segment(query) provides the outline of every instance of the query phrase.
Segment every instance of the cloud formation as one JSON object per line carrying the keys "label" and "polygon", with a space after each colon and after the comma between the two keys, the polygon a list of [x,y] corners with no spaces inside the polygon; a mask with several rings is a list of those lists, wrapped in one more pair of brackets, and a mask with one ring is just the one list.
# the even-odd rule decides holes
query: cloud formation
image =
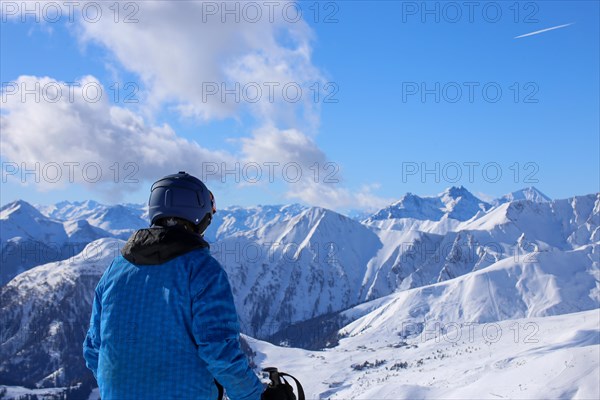
{"label": "cloud formation", "polygon": [[[138,178],[146,181],[182,168],[201,170],[200,164],[234,165],[240,162],[298,163],[304,174],[300,181],[286,182],[287,197],[333,208],[366,203],[367,192],[353,193],[341,184],[341,173],[336,174],[338,182],[326,182],[309,178],[310,167],[317,164],[319,168],[332,164],[315,140],[320,118],[320,107],[315,98],[323,99],[325,79],[312,60],[313,31],[294,11],[296,2],[227,2],[195,1],[177,2],[135,2],[134,22],[124,23],[123,9],[118,24],[114,19],[114,3],[93,2],[95,7],[102,7],[102,17],[92,22],[84,18],[76,19],[74,31],[82,45],[98,45],[108,51],[110,68],[117,71],[123,68],[139,77],[142,101],[139,110],[144,116],[125,107],[111,105],[106,96],[96,103],[87,101],[81,88],[90,82],[105,89],[95,77],[88,76],[79,80],[74,101],[49,101],[44,95],[39,102],[19,101],[15,95],[2,104],[6,112],[2,117],[2,156],[9,161],[101,163],[104,172],[117,162],[120,166],[132,162],[139,167]],[[180,116],[203,122],[227,119],[252,120],[248,136],[238,141],[240,148],[237,154],[203,148],[195,140],[179,137],[169,125],[152,122],[152,115],[165,109],[175,110]],[[51,78],[22,76],[14,83],[29,85],[39,83],[43,86],[53,82]],[[57,82],[63,91],[70,90],[68,82]],[[221,180],[221,168],[209,178]],[[109,180],[112,176],[106,172],[100,182]],[[89,186],[90,182],[82,178],[76,181]],[[205,132],[199,129],[198,141]]]}
{"label": "cloud formation", "polygon": [[[165,103],[172,103],[182,114],[204,120],[235,118],[243,111],[248,111],[259,121],[290,125],[300,122],[294,118],[299,107],[313,108],[313,119],[318,113],[308,91],[310,86],[323,81],[320,71],[311,62],[311,49],[312,31],[302,19],[292,19],[283,12],[294,2],[250,2],[255,6],[248,8],[248,2],[235,2],[189,1],[183,2],[153,1],[141,3],[135,15],[137,23],[116,23],[110,18],[103,18],[94,24],[81,20],[79,26],[81,40],[85,43],[97,43],[108,49],[122,66],[138,75],[147,91],[150,103],[157,107]],[[289,101],[296,87],[303,87],[305,93],[299,101]],[[112,4],[104,3],[105,12],[110,16]]]}
{"label": "cloud formation", "polygon": [[[193,167],[203,162],[229,162],[232,156],[225,152],[206,149],[194,142],[178,136],[168,125],[149,125],[138,115],[128,109],[110,104],[107,95],[108,91],[94,76],[86,76],[75,82],[61,82],[48,77],[20,76],[11,86],[7,86],[2,94],[3,112],[0,118],[2,157],[18,165],[18,169],[39,169],[38,186],[51,190],[73,182],[96,188],[108,187],[101,184],[122,183],[125,176],[129,176],[128,183],[136,181],[149,180],[184,167]],[[56,178],[56,164],[60,167],[61,178]],[[122,190],[129,190],[132,186],[118,185]]]}

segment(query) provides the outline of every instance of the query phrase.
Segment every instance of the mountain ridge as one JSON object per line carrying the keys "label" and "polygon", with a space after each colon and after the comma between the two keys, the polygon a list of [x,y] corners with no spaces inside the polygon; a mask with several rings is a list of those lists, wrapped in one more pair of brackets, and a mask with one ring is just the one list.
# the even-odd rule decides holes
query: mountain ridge
{"label": "mountain ridge", "polygon": [[[467,204],[479,206],[464,191],[448,192],[446,201],[449,205],[444,218],[421,225],[407,217],[413,229],[398,229],[398,225],[384,226],[360,222],[325,208],[297,206],[261,206],[258,218],[252,218],[252,209],[234,209],[230,214],[222,213],[224,228],[211,244],[211,251],[227,272],[231,283],[243,333],[260,338],[292,343],[308,342],[292,339],[294,327],[313,320],[326,338],[336,337],[334,327],[351,336],[398,319],[419,327],[424,318],[484,323],[516,318],[562,314],[598,307],[600,292],[600,266],[597,260],[600,243],[600,193],[544,202],[515,200],[478,211],[469,219],[462,221],[447,217],[456,207],[454,200],[467,198]],[[0,383],[53,387],[91,379],[88,371],[82,365],[80,344],[88,321],[94,285],[124,242],[112,236],[95,239],[67,258],[36,266],[18,275],[0,288],[0,324],[5,328],[0,336]],[[46,217],[21,202],[2,208],[3,229],[18,231],[17,227],[7,227],[9,223],[50,221],[66,236],[80,234],[83,241],[112,232],[99,230],[87,220],[59,221]],[[418,228],[446,224],[443,229],[427,231]],[[10,210],[20,211],[15,221],[10,220]],[[5,243],[12,243],[21,237],[14,236]],[[400,307],[390,314],[385,311]]]}

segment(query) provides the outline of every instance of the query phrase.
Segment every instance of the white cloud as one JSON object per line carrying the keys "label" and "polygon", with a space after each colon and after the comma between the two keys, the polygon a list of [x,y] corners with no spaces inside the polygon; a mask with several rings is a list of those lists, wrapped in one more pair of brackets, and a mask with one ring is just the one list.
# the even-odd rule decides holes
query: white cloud
{"label": "white cloud", "polygon": [[[172,103],[184,115],[206,120],[238,117],[240,112],[247,110],[261,123],[273,121],[290,125],[299,123],[294,117],[300,107],[314,109],[308,87],[323,80],[319,70],[312,65],[310,42],[313,34],[303,19],[293,22],[281,12],[289,1],[270,3],[278,6],[265,7],[264,2],[253,2],[260,7],[261,18],[255,19],[256,6],[248,10],[245,2],[212,2],[190,1],[183,2],[153,1],[136,3],[140,6],[135,15],[138,23],[116,23],[110,18],[103,18],[92,24],[80,19],[79,28],[83,42],[94,42],[106,47],[125,68],[138,74],[148,92],[148,98],[153,106],[157,107],[165,103]],[[299,102],[288,102],[282,88],[289,83],[303,87],[305,92]],[[104,12],[110,16],[112,3],[104,3]],[[237,13],[227,14],[224,8],[233,9],[237,6]],[[318,110],[310,112],[312,119],[318,117]]]}
{"label": "white cloud", "polygon": [[[311,137],[295,129],[281,130],[270,124],[254,130],[251,137],[240,139],[240,154],[235,154],[203,148],[193,141],[178,137],[169,125],[150,125],[139,115],[127,109],[109,104],[108,91],[94,76],[86,76],[74,83],[60,82],[48,77],[20,76],[3,95],[3,112],[0,118],[2,158],[15,165],[18,171],[13,178],[24,178],[25,183],[34,183],[41,189],[59,189],[72,181],[117,197],[137,186],[134,181],[144,184],[166,174],[184,169],[199,176],[211,178],[215,182],[232,180],[224,172],[244,163],[257,163],[263,167],[276,162],[276,182],[270,182],[265,176],[258,184],[283,184],[287,190],[286,198],[335,209],[348,208],[377,208],[390,202],[374,195],[373,191],[378,186],[366,186],[355,192],[344,187],[339,165],[331,162]],[[204,175],[203,165],[215,166],[214,173]],[[31,174],[24,174],[24,169],[36,171],[37,179]],[[56,178],[57,167],[61,176]]]}
{"label": "white cloud", "polygon": [[[341,166],[329,160],[324,153],[310,137],[295,129],[279,130],[272,126],[266,126],[254,131],[251,138],[242,139],[242,159],[248,162],[255,162],[261,165],[269,163],[278,163],[278,171],[282,171],[281,177],[287,184],[287,189],[286,197],[294,201],[301,201],[309,204],[338,210],[347,209],[358,209],[375,210],[391,203],[391,199],[382,198],[374,194],[375,190],[379,189],[379,184],[364,185],[359,189],[354,191],[346,187],[341,171]],[[299,178],[296,171],[300,171]],[[289,166],[288,172],[284,171]]]}
{"label": "white cloud", "polygon": [[271,125],[266,125],[254,131],[252,137],[241,139],[243,157],[248,161],[253,161],[261,163],[270,162],[290,163],[295,162],[307,168],[316,163],[323,165],[327,160],[326,156],[323,152],[312,139],[298,130],[294,129],[280,130]]}
{"label": "white cloud", "polygon": [[[239,10],[239,19],[209,7],[247,7],[248,2],[152,1],[131,3],[137,8],[120,10],[120,22],[114,22],[114,3],[93,3],[102,7],[102,18],[92,23],[78,17],[75,29],[82,45],[94,43],[107,49],[117,67],[109,65],[116,72],[122,67],[139,77],[144,118],[126,108],[112,105],[105,99],[96,103],[81,101],[52,103],[47,101],[19,103],[13,99],[3,106],[8,113],[2,116],[2,156],[11,161],[70,161],[84,163],[92,161],[104,164],[103,171],[115,162],[133,162],[140,167],[137,177],[152,180],[166,173],[207,162],[225,163],[230,167],[237,162],[259,162],[298,163],[304,175],[299,182],[287,182],[287,197],[333,208],[373,204],[372,188],[355,193],[345,188],[341,180],[341,172],[336,171],[337,184],[316,179],[310,167],[316,164],[322,169],[330,161],[314,140],[319,125],[320,107],[314,97],[316,89],[322,101],[325,78],[312,61],[312,31],[305,21],[292,19],[281,11],[295,2],[288,1],[265,3],[260,1],[262,17],[251,23],[252,14]],[[153,113],[165,107],[177,110],[181,115],[205,121],[231,118],[242,119],[247,114],[252,117],[255,127],[249,127],[250,136],[239,140],[240,153],[233,155],[223,151],[210,151],[189,140],[180,137],[167,125],[156,125],[151,122]],[[137,23],[124,23],[123,19],[132,11]],[[20,77],[19,82],[30,82],[36,77]],[[221,179],[222,168],[210,177]],[[298,87],[302,91],[299,99],[295,91]],[[102,178],[107,181],[112,177],[108,173]],[[223,88],[237,92],[225,94]],[[96,81],[92,76],[82,80]],[[257,87],[261,92],[257,99]]]}
{"label": "white cloud", "polygon": [[[215,16],[203,13],[206,2],[186,2],[175,5],[168,2],[151,2],[141,5],[137,17],[140,23],[114,25],[111,21],[95,24],[81,23],[84,41],[100,43],[111,51],[125,68],[138,74],[149,91],[148,96],[156,107],[166,102],[173,103],[181,114],[205,120],[227,118],[239,118],[244,110],[251,114],[259,127],[253,130],[250,136],[240,140],[241,152],[238,157],[242,162],[277,163],[282,166],[293,163],[300,166],[302,177],[298,182],[286,180],[287,197],[313,204],[319,204],[334,208],[359,202],[363,204],[370,203],[363,194],[352,194],[340,183],[332,184],[314,180],[314,166],[321,168],[330,161],[313,139],[319,124],[320,107],[315,98],[315,90],[319,91],[319,100],[323,99],[324,78],[320,70],[313,65],[311,43],[314,34],[303,20],[292,22],[283,16],[281,9],[294,2],[279,2],[271,20],[268,10],[263,6],[261,19],[255,23],[248,22],[242,15],[238,23],[229,16],[226,23],[222,22],[220,12]],[[225,94],[224,87],[237,93]],[[216,95],[207,91],[217,89]],[[341,180],[339,170],[335,177]]]}
{"label": "white cloud", "polygon": [[354,191],[340,184],[317,182],[311,179],[307,179],[299,185],[291,186],[287,194],[287,197],[294,200],[299,200],[311,205],[319,206],[336,210],[355,210],[360,209],[368,211],[374,211],[384,207],[393,202],[393,199],[383,198],[375,194],[373,190],[377,189],[378,185],[371,186],[367,185],[363,186],[359,190]]}
{"label": "white cloud", "polygon": [[[30,169],[38,168],[38,187],[49,189],[58,188],[70,182],[75,182],[116,193],[131,189],[130,180],[151,180],[180,169],[198,166],[203,162],[229,162],[231,156],[225,152],[208,150],[193,142],[177,136],[168,125],[149,125],[138,115],[127,109],[109,104],[107,91],[94,76],[86,76],[74,84],[56,81],[48,77],[20,76],[3,96],[3,113],[0,117],[2,157],[18,166],[19,172],[16,176],[22,178],[23,166]],[[31,175],[24,182],[35,182],[35,176]],[[60,168],[60,179],[56,178],[57,164]],[[25,89],[34,91],[22,97]]]}

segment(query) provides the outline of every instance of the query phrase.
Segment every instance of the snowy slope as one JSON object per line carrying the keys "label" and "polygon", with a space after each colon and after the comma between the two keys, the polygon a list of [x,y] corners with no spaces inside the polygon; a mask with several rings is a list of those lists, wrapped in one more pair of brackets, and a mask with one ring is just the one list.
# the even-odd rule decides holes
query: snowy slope
{"label": "snowy slope", "polygon": [[[345,311],[347,317],[356,320],[341,330],[344,337],[335,348],[318,352],[278,347],[246,337],[255,353],[254,362],[262,367],[274,365],[297,376],[304,383],[308,398],[486,398],[503,397],[548,398],[566,397],[594,398],[598,371],[599,334],[598,245],[567,252],[557,259],[557,254],[541,254],[535,263],[503,260],[486,269],[453,280],[394,294]],[[95,283],[122,242],[102,238],[70,263],[61,262],[35,268],[21,275],[4,288],[0,295],[1,304],[0,323],[8,329],[2,338],[0,377],[5,383],[10,370],[22,379],[45,385],[60,385],[77,371],[72,368],[81,364],[80,352]],[[586,313],[540,318],[535,317],[591,309]],[[37,365],[36,370],[23,374],[22,364]],[[316,209],[306,217],[327,218]],[[525,315],[530,318],[518,320],[504,320]]]}
{"label": "snowy slope", "polygon": [[213,244],[212,249],[229,274],[246,333],[262,339],[287,325],[342,310],[392,293],[448,280],[485,269],[502,260],[534,261],[548,252],[559,258],[578,248],[598,241],[600,196],[589,195],[545,203],[519,201],[503,204],[458,225],[459,229],[443,235],[412,230],[379,229],[368,224],[362,224],[327,209],[311,208],[290,219],[268,223],[260,228],[235,234]]}
{"label": "snowy slope", "polygon": [[389,318],[392,323],[383,330],[367,329],[359,335],[342,340],[338,347],[324,351],[312,351],[279,347],[256,340],[248,340],[255,353],[254,361],[261,366],[276,366],[281,370],[292,374],[300,380],[309,399],[560,399],[564,398],[583,399],[596,399],[600,397],[598,378],[600,371],[600,310],[595,310],[549,317],[510,320],[488,324],[447,325],[445,333],[440,330],[408,339],[402,339],[395,333],[402,320]]}
{"label": "snowy slope", "polygon": [[96,211],[86,219],[90,224],[109,232],[118,238],[126,240],[135,230],[148,227],[148,221],[142,218],[140,210],[132,209],[122,205],[115,205],[113,206],[106,206]]}
{"label": "snowy slope", "polygon": [[370,225],[361,225],[330,210],[311,208],[291,219],[269,223],[259,228],[230,236],[212,245],[213,252],[227,270],[234,289],[246,333],[263,339],[286,325],[332,313],[399,291],[444,281],[487,268],[501,260],[534,261],[548,251],[559,258],[578,247],[598,242],[598,194],[545,203],[522,201],[503,204],[478,217],[459,223],[462,229],[442,235],[411,230],[378,229]]}
{"label": "snowy slope", "polygon": [[276,331],[290,323],[305,320],[326,313],[340,310],[360,302],[365,268],[371,256],[381,245],[379,238],[373,231],[356,221],[326,209],[314,207],[308,209],[288,220],[271,222],[259,228],[229,236],[211,246],[211,251],[228,272],[245,332],[263,337]]}
{"label": "snowy slope", "polygon": [[[391,325],[399,319],[408,325],[425,329],[427,321],[446,323],[457,322],[470,322],[485,323],[517,318],[546,316],[588,310],[600,307],[600,243],[565,252],[556,251],[526,254],[518,260],[506,258],[485,269],[443,282],[393,294],[375,302],[374,306],[386,312],[361,318],[347,326],[344,330],[350,335],[357,334],[364,329]],[[369,310],[367,303],[354,310],[344,312],[354,318]]]}
{"label": "snowy slope", "polygon": [[70,259],[47,264],[33,268],[21,274],[0,289],[0,325],[2,329],[0,333],[0,382],[27,386],[50,387],[66,385],[75,380],[90,381],[91,377],[84,364],[81,348],[89,319],[95,286],[112,259],[117,253],[124,242],[113,239],[101,239],[90,244],[78,255]]}
{"label": "snowy slope", "polygon": [[105,237],[112,237],[112,234],[100,228],[91,225],[88,221],[83,219],[79,220],[75,220],[62,222],[70,241],[80,243],[89,243],[97,239]]}
{"label": "snowy slope", "polygon": [[346,318],[356,320],[340,330],[342,338],[337,346],[323,351],[312,351],[277,347],[254,339],[249,342],[256,354],[254,361],[263,366],[273,365],[293,374],[303,382],[309,398],[355,399],[470,398],[599,398],[598,378],[600,369],[600,246],[596,244],[568,252],[539,254],[535,262],[503,260],[487,268],[453,280],[398,293],[361,305],[344,312]]}
{"label": "snowy slope", "polygon": [[[449,378],[470,377],[472,382],[438,381],[448,366],[426,352],[448,351],[432,342],[409,349],[399,342],[417,343],[440,323],[451,328],[459,324],[499,324],[506,333],[516,317],[524,325],[539,320],[540,331],[547,328],[547,342],[543,342],[539,363],[528,357],[524,359],[536,367],[526,373],[546,372],[546,377],[533,376],[544,385],[543,390],[518,380],[527,391],[523,397],[555,395],[562,389],[564,396],[594,394],[584,377],[582,392],[576,392],[563,378],[571,373],[557,374],[552,363],[573,349],[575,365],[591,365],[589,372],[597,373],[597,365],[588,360],[590,327],[576,314],[555,319],[555,315],[599,309],[600,193],[550,201],[515,200],[489,207],[460,188],[450,188],[426,204],[437,204],[442,217],[432,208],[413,209],[422,214],[362,223],[327,209],[294,205],[284,206],[231,207],[216,214],[211,251],[228,272],[244,333],[281,343],[310,343],[310,340],[292,340],[291,335],[318,335],[312,344],[329,342],[334,348],[321,352],[277,348],[255,340],[257,356],[275,364],[299,359],[287,369],[294,374],[306,360],[312,374],[316,362],[326,361],[337,368],[321,368],[323,375],[311,376],[313,398],[365,398],[468,397],[519,396],[513,391],[492,385],[489,373],[499,373],[493,364],[520,352],[503,342],[503,351],[494,356],[464,346],[455,350],[468,357]],[[91,378],[81,363],[81,341],[87,324],[93,287],[123,241],[106,238],[89,243],[84,255],[34,268],[16,277],[0,290],[0,384],[53,386]],[[62,219],[57,221],[43,215],[23,201],[2,207],[2,237],[12,243],[31,232],[81,244],[100,235],[121,235],[133,220],[143,219],[145,210],[134,205],[104,206],[94,202],[65,204],[44,211]],[[584,339],[559,336],[552,327],[571,323]],[[506,362],[507,380],[516,379],[522,365]],[[393,366],[403,360],[396,352],[414,351],[407,361],[411,367]],[[387,362],[377,367],[367,364],[352,369],[352,364],[372,363],[386,357]],[[581,343],[562,350],[555,345],[560,341]],[[374,385],[378,378],[395,383],[392,388]],[[338,329],[344,334],[338,344],[333,339]],[[109,251],[110,255],[98,257],[98,248]],[[551,378],[561,383],[550,391]],[[417,364],[422,357],[432,368]],[[371,347],[378,341],[387,341],[385,346]],[[387,378],[376,376],[378,371],[389,373]],[[481,349],[492,348],[478,339]],[[478,365],[469,370],[467,360]],[[485,394],[489,385],[494,394]],[[586,373],[577,366],[576,373]],[[409,376],[409,387],[403,377]]]}
{"label": "snowy slope", "polygon": [[0,285],[4,284],[18,274],[25,271],[33,266],[61,259],[65,254],[69,253],[67,244],[69,238],[61,222],[53,220],[44,216],[36,209],[25,201],[17,201],[4,205],[0,210],[0,240],[2,263],[0,270]]}

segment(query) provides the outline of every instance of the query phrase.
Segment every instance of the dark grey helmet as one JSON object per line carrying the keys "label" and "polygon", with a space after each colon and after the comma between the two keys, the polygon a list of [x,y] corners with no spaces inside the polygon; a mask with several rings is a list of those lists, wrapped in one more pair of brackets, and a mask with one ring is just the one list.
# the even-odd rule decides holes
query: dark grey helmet
{"label": "dark grey helmet", "polygon": [[152,186],[149,201],[149,218],[152,226],[158,220],[164,218],[175,217],[183,219],[188,221],[200,228],[198,232],[203,233],[210,223],[213,215],[216,211],[214,197],[201,180],[183,171],[178,172],[180,173],[166,176],[155,182]]}

